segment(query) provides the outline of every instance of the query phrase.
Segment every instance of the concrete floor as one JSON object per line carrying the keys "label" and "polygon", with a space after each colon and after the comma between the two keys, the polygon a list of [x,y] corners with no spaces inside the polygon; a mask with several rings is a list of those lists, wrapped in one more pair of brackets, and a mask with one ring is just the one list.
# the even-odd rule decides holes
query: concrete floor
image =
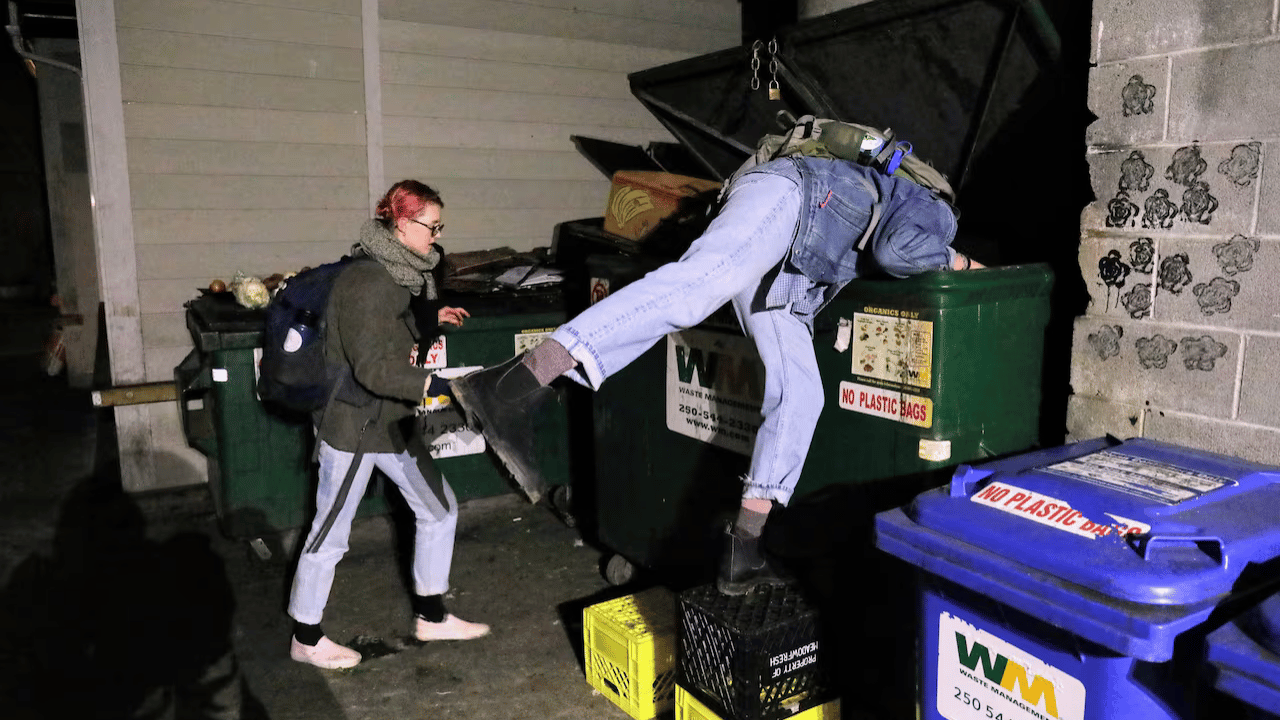
{"label": "concrete floor", "polygon": [[[357,644],[370,659],[349,671],[323,671],[288,659],[290,625],[283,609],[291,572],[288,536],[267,539],[268,559],[245,542],[225,539],[218,531],[212,505],[203,487],[132,497],[119,494],[109,411],[92,408],[88,392],[69,390],[61,378],[48,378],[38,365],[49,313],[9,307],[0,309],[0,458],[0,692],[0,716],[8,720],[104,713],[109,704],[79,697],[108,680],[160,687],[192,654],[229,642],[244,679],[245,717],[279,720],[356,720],[364,718],[626,718],[625,713],[589,687],[581,663],[581,616],[584,606],[628,592],[610,587],[599,571],[600,555],[549,510],[530,506],[513,494],[467,502],[462,508],[448,606],[459,616],[492,624],[494,633],[476,641],[421,644],[409,639],[410,615],[392,519],[385,515],[357,520],[349,553],[340,565],[324,627],[334,639]],[[203,635],[171,630],[184,625],[204,626]]]}
{"label": "concrete floor", "polygon": [[[0,716],[8,720],[105,716],[111,706],[150,697],[190,670],[233,657],[240,671],[244,718],[280,720],[358,720],[380,718],[626,719],[628,715],[586,683],[583,665],[581,626],[584,607],[664,581],[661,573],[649,573],[631,586],[611,587],[600,570],[608,555],[545,508],[529,506],[515,494],[469,501],[462,506],[448,606],[457,615],[493,625],[492,635],[470,642],[419,644],[409,639],[410,615],[396,533],[389,516],[358,519],[349,553],[340,565],[324,625],[330,637],[362,648],[367,660],[349,671],[324,671],[289,660],[290,622],[283,610],[291,577],[292,537],[265,538],[269,557],[219,533],[210,497],[204,486],[131,497],[120,493],[111,412],[91,407],[88,391],[69,390],[62,378],[45,376],[38,361],[49,317],[0,309],[0,508]],[[869,507],[860,499],[818,502],[815,517],[795,517],[786,527],[803,528],[797,557],[829,618],[830,648],[858,661],[836,670],[846,718],[913,718],[912,624],[909,575],[869,547]]]}

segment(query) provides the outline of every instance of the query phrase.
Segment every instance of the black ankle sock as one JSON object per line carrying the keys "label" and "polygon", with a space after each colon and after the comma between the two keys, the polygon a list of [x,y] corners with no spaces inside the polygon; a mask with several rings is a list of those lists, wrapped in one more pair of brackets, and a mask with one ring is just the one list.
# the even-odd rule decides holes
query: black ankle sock
{"label": "black ankle sock", "polygon": [[762,534],[764,525],[769,515],[768,512],[761,513],[749,509],[745,507],[741,507],[733,528],[741,537],[758,537]]}
{"label": "black ankle sock", "polygon": [[314,646],[325,636],[320,624],[307,624],[295,621],[294,630],[294,637],[302,644],[310,646]]}
{"label": "black ankle sock", "polygon": [[415,615],[429,622],[444,622],[446,613],[442,595],[434,595],[424,596],[415,594],[412,598],[412,608]]}

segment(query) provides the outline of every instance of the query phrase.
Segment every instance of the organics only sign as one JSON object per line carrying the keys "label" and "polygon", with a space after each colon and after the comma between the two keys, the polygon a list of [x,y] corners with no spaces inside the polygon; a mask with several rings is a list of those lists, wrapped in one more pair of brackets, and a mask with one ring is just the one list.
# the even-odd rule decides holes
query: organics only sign
{"label": "organics only sign", "polygon": [[1036,492],[996,481],[990,484],[972,497],[971,501],[1059,530],[1091,539],[1101,537],[1150,533],[1150,524],[1107,513],[1111,521],[1087,518],[1066,501]]}
{"label": "organics only sign", "polygon": [[853,315],[851,343],[853,374],[892,383],[898,383],[919,388],[930,388],[932,381],[933,321],[920,319],[921,312],[901,309],[865,307],[864,311]]}
{"label": "organics only sign", "polygon": [[528,329],[517,332],[514,336],[514,354],[519,355],[526,351],[534,348],[554,332],[554,328],[541,328],[537,329]]}
{"label": "organics only sign", "polygon": [[445,337],[441,337],[426,351],[425,358],[421,357],[419,345],[415,343],[410,352],[410,364],[419,366],[429,369],[438,369],[447,367],[447,349]]}
{"label": "organics only sign", "polygon": [[697,330],[687,330],[667,335],[666,419],[668,430],[749,456],[760,424],[764,382],[763,365],[751,341],[742,336]]}
{"label": "organics only sign", "polygon": [[932,428],[934,423],[934,404],[930,396],[933,379],[934,322],[922,316],[921,311],[866,306],[847,323],[852,374],[858,381],[841,381],[839,388],[839,408],[924,428]]}
{"label": "organics only sign", "polygon": [[1086,689],[1081,681],[999,637],[946,612],[939,615],[936,702],[937,713],[948,720],[1084,720]]}

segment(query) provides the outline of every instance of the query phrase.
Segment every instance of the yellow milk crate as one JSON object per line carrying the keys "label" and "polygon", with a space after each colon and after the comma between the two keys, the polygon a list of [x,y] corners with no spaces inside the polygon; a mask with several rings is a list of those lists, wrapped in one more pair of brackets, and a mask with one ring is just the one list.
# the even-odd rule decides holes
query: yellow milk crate
{"label": "yellow milk crate", "polygon": [[583,612],[583,634],[586,674],[589,684],[637,720],[648,720],[672,709],[674,698],[677,641],[676,634],[677,621],[674,595],[660,587],[586,607]]}
{"label": "yellow milk crate", "polygon": [[[753,719],[742,719],[722,718],[701,702],[689,691],[677,684],[675,691],[675,720],[755,720]],[[840,720],[841,714],[841,704],[838,698],[793,715],[788,716],[786,720]]]}

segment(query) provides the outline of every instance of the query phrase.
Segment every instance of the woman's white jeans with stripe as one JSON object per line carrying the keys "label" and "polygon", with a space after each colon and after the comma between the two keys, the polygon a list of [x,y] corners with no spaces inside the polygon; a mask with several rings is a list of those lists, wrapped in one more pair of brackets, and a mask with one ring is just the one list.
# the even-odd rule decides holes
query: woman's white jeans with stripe
{"label": "woman's white jeans with stripe", "polygon": [[364,453],[345,501],[329,531],[312,551],[313,546],[337,500],[341,486],[354,457],[353,453],[336,450],[321,440],[319,450],[319,478],[316,516],[306,539],[294,579],[289,604],[289,615],[301,623],[320,624],[334,579],[336,566],[348,549],[351,526],[375,467],[380,470],[397,486],[416,519],[412,572],[415,593],[421,595],[444,594],[448,589],[458,511],[455,495],[443,476],[430,465],[430,458],[422,459],[428,466],[426,473],[411,453]]}

